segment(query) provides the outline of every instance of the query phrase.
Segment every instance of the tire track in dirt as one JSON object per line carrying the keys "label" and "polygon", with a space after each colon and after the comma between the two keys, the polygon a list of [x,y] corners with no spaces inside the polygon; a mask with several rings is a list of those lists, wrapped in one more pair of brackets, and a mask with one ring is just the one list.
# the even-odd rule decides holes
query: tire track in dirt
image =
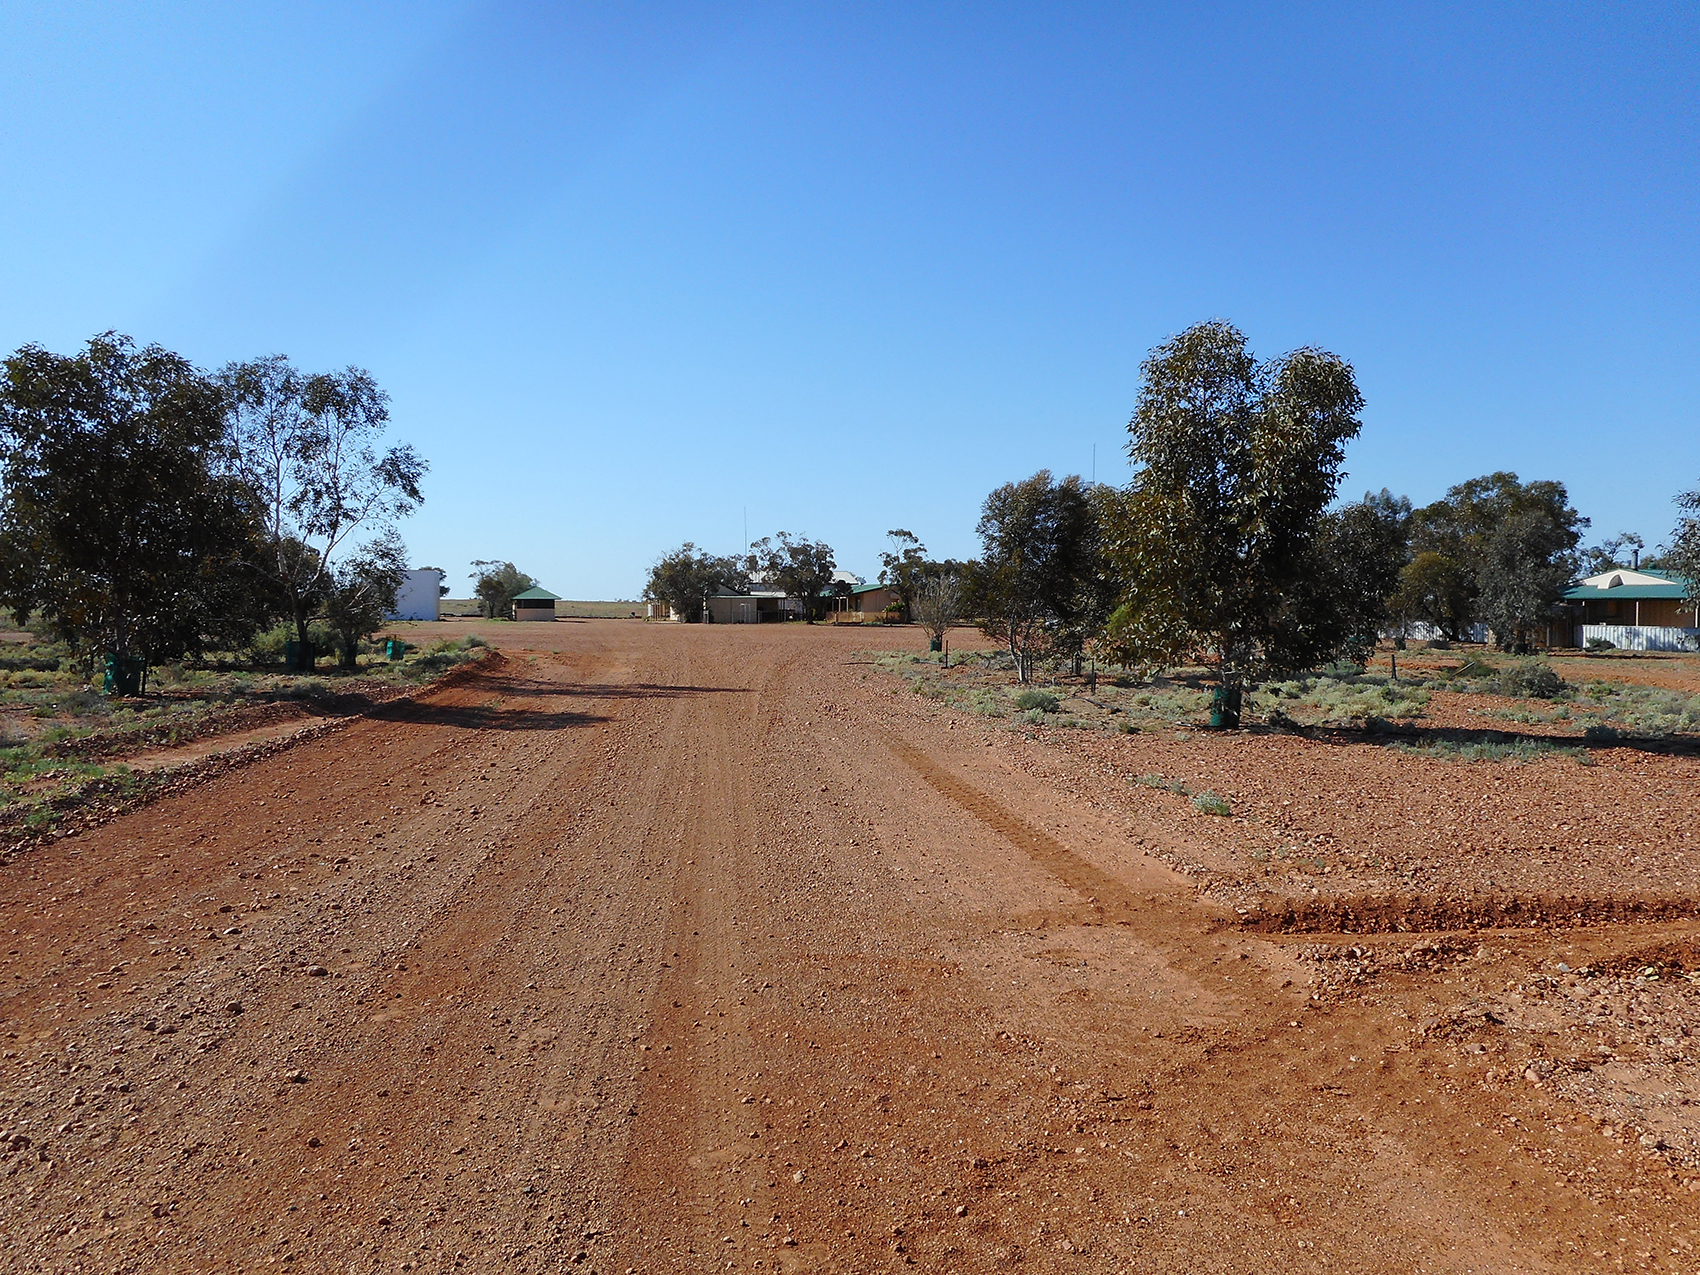
{"label": "tire track in dirt", "polygon": [[656,796],[655,808],[679,817],[669,836],[677,872],[666,933],[671,966],[658,991],[652,1036],[661,1046],[639,1109],[648,1117],[626,1177],[634,1198],[673,1203],[672,1222],[640,1210],[649,1244],[631,1246],[621,1259],[691,1271],[726,1262],[746,1267],[767,1244],[773,1213],[771,1169],[752,1086],[761,1069],[746,998],[752,961],[742,937],[746,884],[739,832],[750,833],[748,778],[740,740],[751,733],[760,693],[744,691],[697,705],[670,733],[668,750],[652,771],[656,786],[690,794],[683,807]]}

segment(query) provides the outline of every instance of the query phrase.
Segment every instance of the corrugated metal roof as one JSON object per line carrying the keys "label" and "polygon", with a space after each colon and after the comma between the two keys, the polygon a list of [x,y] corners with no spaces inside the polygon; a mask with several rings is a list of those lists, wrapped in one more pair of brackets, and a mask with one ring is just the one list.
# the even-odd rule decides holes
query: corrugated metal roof
{"label": "corrugated metal roof", "polygon": [[556,601],[561,600],[559,596],[540,587],[535,587],[515,595],[513,600],[543,600]]}
{"label": "corrugated metal roof", "polygon": [[1675,581],[1669,584],[1649,585],[1637,585],[1627,584],[1614,587],[1603,587],[1580,585],[1566,591],[1565,599],[1576,601],[1642,600],[1665,599],[1681,600],[1688,595],[1688,586],[1681,582]]}

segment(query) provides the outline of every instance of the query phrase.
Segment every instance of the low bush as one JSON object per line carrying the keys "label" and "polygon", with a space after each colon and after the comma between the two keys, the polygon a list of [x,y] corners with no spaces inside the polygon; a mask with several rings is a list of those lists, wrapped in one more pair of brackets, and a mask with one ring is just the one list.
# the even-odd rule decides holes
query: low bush
{"label": "low bush", "polygon": [[1028,688],[1018,693],[1014,698],[1015,709],[1026,711],[1037,710],[1043,713],[1056,713],[1060,707],[1060,700],[1054,695],[1037,688]]}
{"label": "low bush", "polygon": [[1499,693],[1508,697],[1550,699],[1558,697],[1568,689],[1568,685],[1556,671],[1545,660],[1527,660],[1510,664],[1499,670],[1494,684]]}
{"label": "low bush", "polygon": [[1617,649],[1614,643],[1601,637],[1595,637],[1587,640],[1584,648],[1591,653],[1601,653]]}
{"label": "low bush", "polygon": [[1191,796],[1191,804],[1202,813],[1218,816],[1229,816],[1232,812],[1231,807],[1227,800],[1207,788]]}
{"label": "low bush", "polygon": [[1502,741],[1490,740],[1479,743],[1467,744],[1444,740],[1425,744],[1395,743],[1391,746],[1403,752],[1439,760],[1463,762],[1484,761],[1531,761],[1550,756],[1567,756],[1585,765],[1592,764],[1586,749],[1578,746],[1557,744],[1546,740],[1519,739]]}
{"label": "low bush", "polygon": [[1190,790],[1183,780],[1169,780],[1159,774],[1143,774],[1136,777],[1134,782],[1140,785],[1174,793],[1181,795],[1188,795]]}

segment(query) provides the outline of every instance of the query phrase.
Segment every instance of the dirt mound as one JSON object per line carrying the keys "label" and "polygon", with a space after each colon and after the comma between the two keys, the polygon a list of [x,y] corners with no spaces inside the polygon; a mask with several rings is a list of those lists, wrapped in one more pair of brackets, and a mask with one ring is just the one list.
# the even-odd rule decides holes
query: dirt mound
{"label": "dirt mound", "polygon": [[1589,898],[1570,896],[1440,898],[1420,895],[1333,898],[1305,901],[1270,895],[1248,906],[1238,918],[1242,929],[1266,933],[1331,933],[1358,934],[1453,931],[1548,926],[1584,927],[1604,924],[1657,922],[1700,917],[1700,898]]}

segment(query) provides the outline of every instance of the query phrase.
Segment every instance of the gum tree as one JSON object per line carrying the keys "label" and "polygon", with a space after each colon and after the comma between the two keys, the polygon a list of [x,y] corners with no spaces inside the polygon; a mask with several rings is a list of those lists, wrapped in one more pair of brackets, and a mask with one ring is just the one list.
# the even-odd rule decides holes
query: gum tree
{"label": "gum tree", "polygon": [[1243,335],[1229,323],[1214,321],[1197,325],[1155,348],[1142,366],[1143,383],[1129,427],[1129,454],[1137,469],[1112,531],[1113,553],[1126,589],[1109,627],[1109,644],[1126,662],[1158,667],[1203,657],[1225,680],[1247,672],[1308,667],[1338,650],[1345,637],[1338,624],[1317,622],[1318,541],[1323,515],[1340,484],[1344,445],[1359,433],[1362,401],[1351,366],[1334,354],[1310,346],[1262,364],[1248,351]]}
{"label": "gum tree", "polygon": [[734,557],[709,554],[690,542],[686,542],[652,564],[644,595],[646,600],[665,603],[675,615],[688,622],[701,622],[704,598],[724,589],[737,593],[749,593],[747,566]]}
{"label": "gum tree", "polygon": [[388,423],[388,398],[368,373],[353,366],[334,373],[302,374],[281,354],[226,366],[218,376],[226,397],[225,443],[233,472],[256,493],[262,512],[270,582],[282,596],[304,647],[312,614],[335,587],[340,557],[356,551],[361,536],[370,549],[394,532],[394,523],[422,504],[420,484],[429,466],[408,444],[381,446]]}
{"label": "gum tree", "polygon": [[244,640],[265,617],[267,599],[252,574],[258,517],[249,489],[218,468],[224,404],[221,388],[177,354],[109,332],[90,340],[85,351],[66,357],[29,344],[5,360],[0,387],[0,601],[21,615],[39,611],[65,639],[147,666],[156,657],[200,650],[210,636],[232,643]]}
{"label": "gum tree", "polygon": [[750,571],[752,575],[759,571],[768,585],[801,602],[806,622],[813,623],[821,599],[832,588],[836,567],[833,551],[825,542],[781,532],[772,539],[765,537],[751,546]]}
{"label": "gum tree", "polygon": [[1030,681],[1033,660],[1052,648],[1071,654],[1091,606],[1095,582],[1102,578],[1097,552],[1098,534],[1092,499],[1078,475],[1055,481],[1047,469],[1025,480],[1003,485],[986,497],[977,530],[982,542],[982,555],[973,574],[973,600],[982,618],[982,631],[1007,645],[1021,683]]}

